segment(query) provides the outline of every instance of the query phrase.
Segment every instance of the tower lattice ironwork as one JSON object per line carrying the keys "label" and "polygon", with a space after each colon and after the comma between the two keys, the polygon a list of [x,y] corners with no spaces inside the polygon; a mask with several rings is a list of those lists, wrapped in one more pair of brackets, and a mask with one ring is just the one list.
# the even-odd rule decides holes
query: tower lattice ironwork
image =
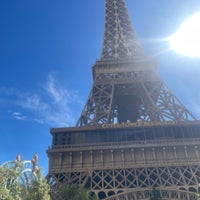
{"label": "tower lattice ironwork", "polygon": [[134,122],[138,120],[147,121],[169,121],[167,120],[187,121],[195,118],[174,95],[167,87],[163,81],[157,76],[156,71],[155,62],[145,55],[140,45],[130,21],[125,4],[124,0],[107,0],[105,6],[105,25],[103,45],[101,58],[93,67],[93,75],[94,83],[90,94],[79,120],[76,126],[94,125],[108,123],[119,123],[129,121]]}
{"label": "tower lattice ironwork", "polygon": [[61,199],[59,189],[64,185],[74,185],[83,186],[102,199],[111,200],[135,200],[139,199],[144,200],[149,199],[153,188],[158,188],[162,199],[193,200],[197,199],[197,194],[199,190],[200,174],[200,124],[190,112],[170,90],[157,74],[155,61],[146,55],[142,48],[131,23],[124,0],[105,0],[105,16],[104,37],[101,57],[92,68],[93,74],[93,85],[85,106],[75,127],[61,128],[52,128],[51,133],[53,137],[52,146],[47,151],[49,158],[49,170],[48,179],[51,186],[52,199]]}

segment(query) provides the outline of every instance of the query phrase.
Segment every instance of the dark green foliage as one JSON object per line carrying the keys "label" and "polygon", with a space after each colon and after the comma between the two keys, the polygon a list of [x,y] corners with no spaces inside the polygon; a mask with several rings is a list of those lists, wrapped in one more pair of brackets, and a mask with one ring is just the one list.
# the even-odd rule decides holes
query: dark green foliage
{"label": "dark green foliage", "polygon": [[154,188],[153,187],[151,194],[150,200],[161,200],[160,191],[158,189]]}
{"label": "dark green foliage", "polygon": [[61,199],[64,200],[97,200],[96,196],[91,196],[89,192],[85,189],[84,188],[80,188],[73,186],[63,186],[61,190]]}
{"label": "dark green foliage", "polygon": [[48,184],[47,183],[46,179],[42,176],[41,170],[37,170],[36,175],[37,173],[37,179],[32,180],[30,185],[28,186],[26,190],[27,190],[27,194],[25,198],[22,199],[24,200],[50,200],[50,197],[49,192],[50,188]]}
{"label": "dark green foliage", "polygon": [[19,180],[23,166],[19,166],[11,168],[6,168],[0,167],[0,200],[50,200],[49,191],[49,186],[46,181],[46,180],[42,175],[40,170],[37,171],[37,178],[35,179],[30,180],[29,185],[23,185]]}

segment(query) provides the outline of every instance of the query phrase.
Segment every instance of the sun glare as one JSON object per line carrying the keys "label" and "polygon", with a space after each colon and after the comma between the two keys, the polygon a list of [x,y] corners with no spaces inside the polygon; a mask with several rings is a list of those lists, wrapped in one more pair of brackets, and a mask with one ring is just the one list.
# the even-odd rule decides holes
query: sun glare
{"label": "sun glare", "polygon": [[172,49],[181,54],[191,57],[200,57],[200,13],[197,13],[187,19],[180,27],[175,34],[172,35],[169,39],[170,45]]}

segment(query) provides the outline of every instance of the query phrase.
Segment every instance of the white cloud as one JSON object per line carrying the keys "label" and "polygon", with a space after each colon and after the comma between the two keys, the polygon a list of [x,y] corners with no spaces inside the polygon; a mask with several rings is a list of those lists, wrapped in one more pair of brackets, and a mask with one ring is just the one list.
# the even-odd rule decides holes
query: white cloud
{"label": "white cloud", "polygon": [[53,99],[56,102],[61,102],[59,101],[63,100],[63,96],[66,96],[67,90],[65,90],[62,88],[58,88],[55,82],[55,80],[52,74],[49,74],[48,79],[47,85],[46,89],[49,94]]}
{"label": "white cloud", "polygon": [[20,120],[26,120],[27,118],[27,116],[25,116],[21,113],[19,112],[13,112],[12,114],[13,118]]}
{"label": "white cloud", "polygon": [[19,91],[18,89],[1,87],[0,90],[0,94],[4,94],[3,95],[4,102],[7,102],[7,106],[9,106],[9,110],[21,110],[16,112],[14,111],[10,112],[11,116],[16,119],[21,120],[30,120],[34,121],[38,123],[47,124],[52,127],[63,126],[75,126],[75,119],[77,118],[75,108],[82,108],[82,102],[80,102],[77,92],[67,89],[61,86],[56,80],[53,74],[49,74],[45,87],[42,88],[41,92],[32,93]]}
{"label": "white cloud", "polygon": [[48,107],[47,103],[43,102],[40,96],[38,95],[40,94],[23,93],[25,94],[21,93],[21,95],[19,97],[18,101],[16,103],[20,106],[27,109],[31,110],[40,111],[45,111]]}

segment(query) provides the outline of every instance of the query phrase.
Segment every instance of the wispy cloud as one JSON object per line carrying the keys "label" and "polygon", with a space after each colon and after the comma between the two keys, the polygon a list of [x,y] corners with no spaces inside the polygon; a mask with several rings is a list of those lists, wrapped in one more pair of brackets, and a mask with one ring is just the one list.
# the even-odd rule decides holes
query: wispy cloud
{"label": "wispy cloud", "polygon": [[18,99],[16,103],[20,106],[26,109],[36,111],[45,111],[48,107],[48,106],[47,102],[44,102],[44,100],[42,100],[40,95],[38,94],[25,93],[21,93],[19,97],[18,95]]}
{"label": "wispy cloud", "polygon": [[63,88],[58,88],[55,82],[55,80],[52,74],[49,74],[48,79],[46,90],[47,90],[49,94],[55,102],[59,102],[62,101],[64,96],[68,97],[66,96],[68,96],[68,92],[67,90],[63,90]]}
{"label": "wispy cloud", "polygon": [[13,112],[11,113],[13,117],[14,118],[20,120],[26,120],[27,118],[27,116],[24,116],[22,113],[18,112]]}
{"label": "wispy cloud", "polygon": [[6,103],[10,110],[15,110],[9,113],[14,119],[21,120],[32,120],[38,123],[47,124],[54,126],[70,126],[75,125],[75,121],[77,117],[76,114],[75,108],[82,108],[82,103],[80,100],[76,91],[73,91],[63,87],[61,85],[55,78],[55,77],[51,72],[48,76],[45,86],[39,90],[41,92],[33,93],[20,91],[19,89],[13,88],[0,87],[0,92],[1,96],[0,99]]}

